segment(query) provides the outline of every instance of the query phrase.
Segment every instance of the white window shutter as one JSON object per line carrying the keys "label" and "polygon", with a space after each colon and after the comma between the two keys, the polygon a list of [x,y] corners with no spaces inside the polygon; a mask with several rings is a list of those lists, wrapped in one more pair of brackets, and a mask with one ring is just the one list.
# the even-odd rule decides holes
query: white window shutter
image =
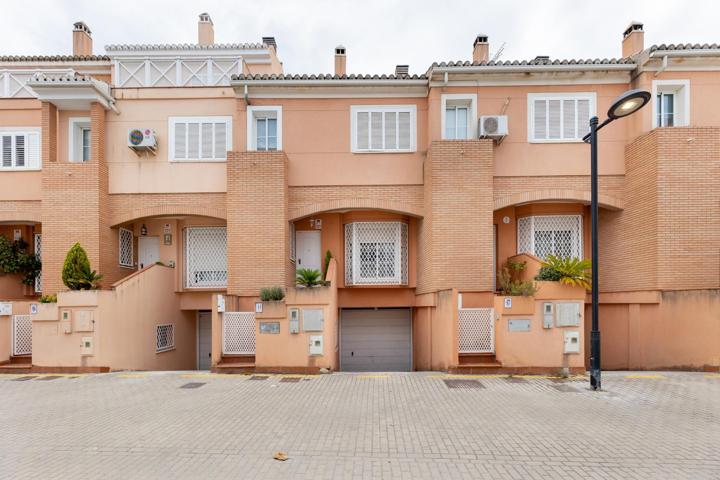
{"label": "white window shutter", "polygon": [[356,125],[356,148],[359,150],[367,150],[369,147],[369,112],[357,112]]}
{"label": "white window shutter", "polygon": [[562,135],[564,139],[572,139],[576,138],[576,129],[577,123],[576,118],[576,101],[572,99],[563,100],[562,109],[563,132]]}
{"label": "white window shutter", "polygon": [[215,130],[214,143],[214,158],[225,159],[227,152],[227,123],[214,123]]}
{"label": "white window shutter", "polygon": [[15,167],[19,167],[21,168],[26,166],[26,138],[25,134],[20,134],[15,136]]}
{"label": "white window shutter", "polygon": [[371,145],[371,149],[376,150],[383,150],[383,116],[382,112],[371,112],[371,136],[370,141]]}
{"label": "white window shutter", "polygon": [[12,135],[2,135],[2,167],[8,168],[12,167]]}
{"label": "white window shutter", "polygon": [[546,126],[547,114],[547,100],[534,100],[534,112],[533,119],[534,125],[533,138],[535,139],[542,140],[547,139],[547,130]]}
{"label": "white window shutter", "polygon": [[187,124],[185,123],[178,122],[174,124],[174,159],[183,159],[187,158],[187,151],[186,147],[187,143]]}
{"label": "white window shutter", "polygon": [[201,123],[201,158],[206,159],[214,158],[213,155],[213,123]]}
{"label": "white window shutter", "polygon": [[27,167],[34,169],[40,168],[40,137],[39,133],[29,133],[27,136],[26,147],[27,163]]}
{"label": "white window shutter", "polygon": [[561,101],[553,99],[548,101],[548,139],[561,139]]}
{"label": "white window shutter", "polygon": [[199,159],[200,139],[200,123],[187,123],[187,134],[188,138],[187,157],[189,159]]}
{"label": "white window shutter", "polygon": [[587,99],[577,99],[577,138],[581,138],[589,132],[590,106],[590,101]]}
{"label": "white window shutter", "polygon": [[411,147],[412,136],[411,121],[411,116],[410,112],[398,112],[398,148],[402,150],[409,150]]}
{"label": "white window shutter", "polygon": [[398,112],[385,112],[385,123],[384,127],[385,145],[385,149],[397,149],[397,123]]}

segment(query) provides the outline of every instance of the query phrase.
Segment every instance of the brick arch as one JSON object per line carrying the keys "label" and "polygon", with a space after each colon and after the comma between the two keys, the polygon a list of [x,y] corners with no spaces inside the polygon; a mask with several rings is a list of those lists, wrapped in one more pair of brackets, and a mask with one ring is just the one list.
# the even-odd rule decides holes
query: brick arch
{"label": "brick arch", "polygon": [[142,218],[162,216],[181,216],[190,215],[216,218],[226,220],[226,213],[225,209],[209,207],[202,205],[156,205],[142,207],[119,213],[113,216],[111,223],[112,226],[117,226],[135,220]]}
{"label": "brick arch", "polygon": [[422,208],[402,202],[370,198],[344,198],[326,201],[294,208],[290,211],[289,219],[293,221],[315,214],[323,212],[338,210],[360,209],[365,210],[379,210],[386,211],[408,215],[415,217],[423,217],[423,212]]}
{"label": "brick arch", "polygon": [[[565,189],[547,189],[522,192],[515,194],[495,199],[494,204],[494,209],[497,210],[510,206],[520,204],[541,201],[573,201],[587,203],[591,200],[589,191]],[[624,210],[624,201],[616,197],[601,193],[600,192],[598,200],[599,206],[610,210]]]}
{"label": "brick arch", "polygon": [[0,211],[0,222],[30,222],[41,223],[41,207],[39,201],[23,201],[15,202],[11,201],[9,202],[3,202],[2,208]]}

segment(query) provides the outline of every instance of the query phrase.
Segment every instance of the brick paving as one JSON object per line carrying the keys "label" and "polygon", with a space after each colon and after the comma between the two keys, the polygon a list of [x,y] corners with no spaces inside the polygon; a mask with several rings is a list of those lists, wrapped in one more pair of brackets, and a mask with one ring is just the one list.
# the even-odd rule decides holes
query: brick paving
{"label": "brick paving", "polygon": [[[14,376],[0,375],[0,477],[18,479],[113,478],[354,479],[386,478],[543,479],[585,478],[598,479],[720,479],[720,375],[697,373],[606,373],[603,393],[589,392],[584,381],[555,382],[545,378],[471,377],[485,388],[449,388],[444,380],[454,377],[437,373],[389,374],[337,374],[303,378],[297,382],[281,382],[282,375],[260,382],[241,376],[168,372],[164,373],[121,373],[16,381]],[[286,452],[289,459],[283,463],[272,458],[276,451]],[[180,388],[189,383],[203,383],[195,388]]]}

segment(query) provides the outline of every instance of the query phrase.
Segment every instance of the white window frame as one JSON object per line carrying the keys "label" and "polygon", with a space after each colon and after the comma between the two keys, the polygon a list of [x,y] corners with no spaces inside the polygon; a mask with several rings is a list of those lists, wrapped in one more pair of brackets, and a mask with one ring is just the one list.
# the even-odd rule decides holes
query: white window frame
{"label": "white window frame", "polygon": [[[13,166],[7,167],[2,167],[2,141],[0,138],[0,172],[7,171],[39,171],[42,167],[42,147],[41,128],[33,127],[0,127],[0,137],[10,135],[14,138],[11,146],[12,151],[11,155]],[[15,142],[14,137],[20,135],[25,135],[25,165],[21,167],[15,166]],[[28,136],[32,134],[36,134],[38,139],[38,153],[36,166],[31,166],[28,157]]]}
{"label": "white window frame", "polygon": [[194,231],[209,230],[223,230],[225,233],[225,238],[227,243],[227,226],[196,226],[185,228],[184,248],[185,268],[185,281],[184,285],[186,289],[227,289],[227,275],[228,271],[227,254],[226,249],[225,270],[204,270],[207,271],[225,271],[225,283],[211,280],[203,282],[192,281],[192,275],[194,271],[204,271],[199,269],[191,270],[190,236]]}
{"label": "white window frame", "polygon": [[[175,349],[175,339],[174,324],[157,324],[155,329],[156,331],[156,353],[160,353],[169,351]],[[162,347],[158,346],[159,333],[162,328],[167,328],[170,333],[169,334],[170,340],[168,344]]]}
{"label": "white window frame", "polygon": [[657,117],[657,107],[656,98],[658,93],[670,93],[674,94],[673,103],[673,127],[680,127],[690,125],[690,81],[686,79],[682,80],[653,80],[652,85],[652,95],[651,99],[652,105],[652,128],[658,128]]}
{"label": "white window frame", "polygon": [[446,136],[446,110],[448,106],[467,106],[468,110],[467,130],[466,139],[474,139],[478,132],[477,98],[477,94],[441,94],[441,139],[448,140]]}
{"label": "white window frame", "polygon": [[[133,231],[125,228],[120,227],[118,230],[118,262],[119,266],[126,268],[134,268],[134,235]],[[122,254],[123,248],[122,246],[123,242],[123,235],[128,236],[129,234],[130,242],[130,246],[129,250],[130,254],[130,263],[123,262]]]}
{"label": "white window frame", "polygon": [[[68,119],[68,162],[73,163],[83,163],[85,162],[82,157],[83,151],[82,130],[87,129],[91,129],[91,117],[72,117]],[[92,154],[92,142],[91,144],[91,156]]]}
{"label": "white window frame", "polygon": [[[232,116],[173,116],[168,118],[168,161],[182,163],[222,163],[226,162],[227,151],[232,151],[232,139],[233,135],[232,124]],[[179,123],[224,123],[226,124],[226,156],[222,157],[202,158],[202,140],[198,149],[198,158],[176,158],[175,151],[175,125]],[[213,149],[215,144],[213,132]],[[186,142],[186,151],[188,151],[187,146]],[[218,152],[214,152],[216,156]]]}
{"label": "white window frame", "polygon": [[[583,143],[582,138],[584,133],[578,135],[577,139],[568,139],[564,138],[558,139],[534,139],[534,113],[536,100],[574,100],[589,100],[589,117],[597,116],[597,96],[595,92],[567,92],[565,93],[529,93],[527,97],[527,138],[529,143]],[[561,124],[560,130],[563,131],[563,115],[560,116]]]}
{"label": "white window frame", "polygon": [[[351,135],[351,153],[411,153],[417,151],[417,109],[416,105],[384,105],[380,106],[366,105],[353,105],[351,108],[351,117],[350,121]],[[410,140],[408,149],[387,149],[383,148],[379,149],[373,149],[369,143],[368,149],[359,149],[357,146],[357,115],[361,112],[366,112],[370,114],[376,112],[381,112],[410,113]],[[383,145],[384,143],[384,114],[383,116]],[[395,144],[399,144],[399,129],[397,129],[398,140]]]}
{"label": "white window frame", "polygon": [[[580,259],[584,258],[584,226],[583,215],[575,214],[559,214],[555,215],[551,214],[549,215],[529,215],[518,218],[516,222],[516,250],[517,254],[528,253],[532,255],[537,256],[535,245],[535,232],[538,231],[535,227],[535,218],[556,217],[573,217],[577,222],[577,253],[576,257]],[[527,252],[521,250],[520,246],[521,240],[521,221],[529,221],[531,226],[529,242],[531,251]]]}
{"label": "white window frame", "polygon": [[[379,221],[377,222],[350,222],[344,226],[345,239],[344,244],[346,249],[350,248],[351,252],[345,251],[345,276],[347,285],[406,285],[408,281],[407,277],[409,268],[407,252],[409,241],[407,234],[408,228],[407,223],[395,221]],[[376,239],[365,240],[358,237],[358,226],[363,225],[372,226],[376,224],[390,224],[396,229],[392,243],[394,247],[394,275],[389,277],[361,277],[361,243],[378,243]],[[379,262],[377,256],[375,261],[376,267]]]}
{"label": "white window frame", "polygon": [[247,106],[247,151],[257,151],[257,145],[256,122],[257,118],[275,118],[277,121],[277,150],[262,150],[265,151],[282,151],[283,147],[282,140],[282,123],[282,106]]}

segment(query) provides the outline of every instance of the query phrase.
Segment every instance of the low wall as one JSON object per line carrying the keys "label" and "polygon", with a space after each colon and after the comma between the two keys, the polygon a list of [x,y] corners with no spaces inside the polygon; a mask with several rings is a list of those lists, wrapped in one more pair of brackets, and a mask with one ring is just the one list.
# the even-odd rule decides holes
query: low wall
{"label": "low wall", "polygon": [[[601,367],[610,370],[662,370],[671,369],[720,371],[720,290],[689,290],[680,291],[650,292],[656,294],[600,296]],[[590,305],[586,305],[586,329],[590,329]]]}
{"label": "low wall", "polygon": [[[0,316],[0,364],[9,361],[12,354],[12,316],[8,315],[9,316]],[[13,315],[24,315],[30,313],[30,305],[38,302],[26,301],[13,301],[12,303]]]}

